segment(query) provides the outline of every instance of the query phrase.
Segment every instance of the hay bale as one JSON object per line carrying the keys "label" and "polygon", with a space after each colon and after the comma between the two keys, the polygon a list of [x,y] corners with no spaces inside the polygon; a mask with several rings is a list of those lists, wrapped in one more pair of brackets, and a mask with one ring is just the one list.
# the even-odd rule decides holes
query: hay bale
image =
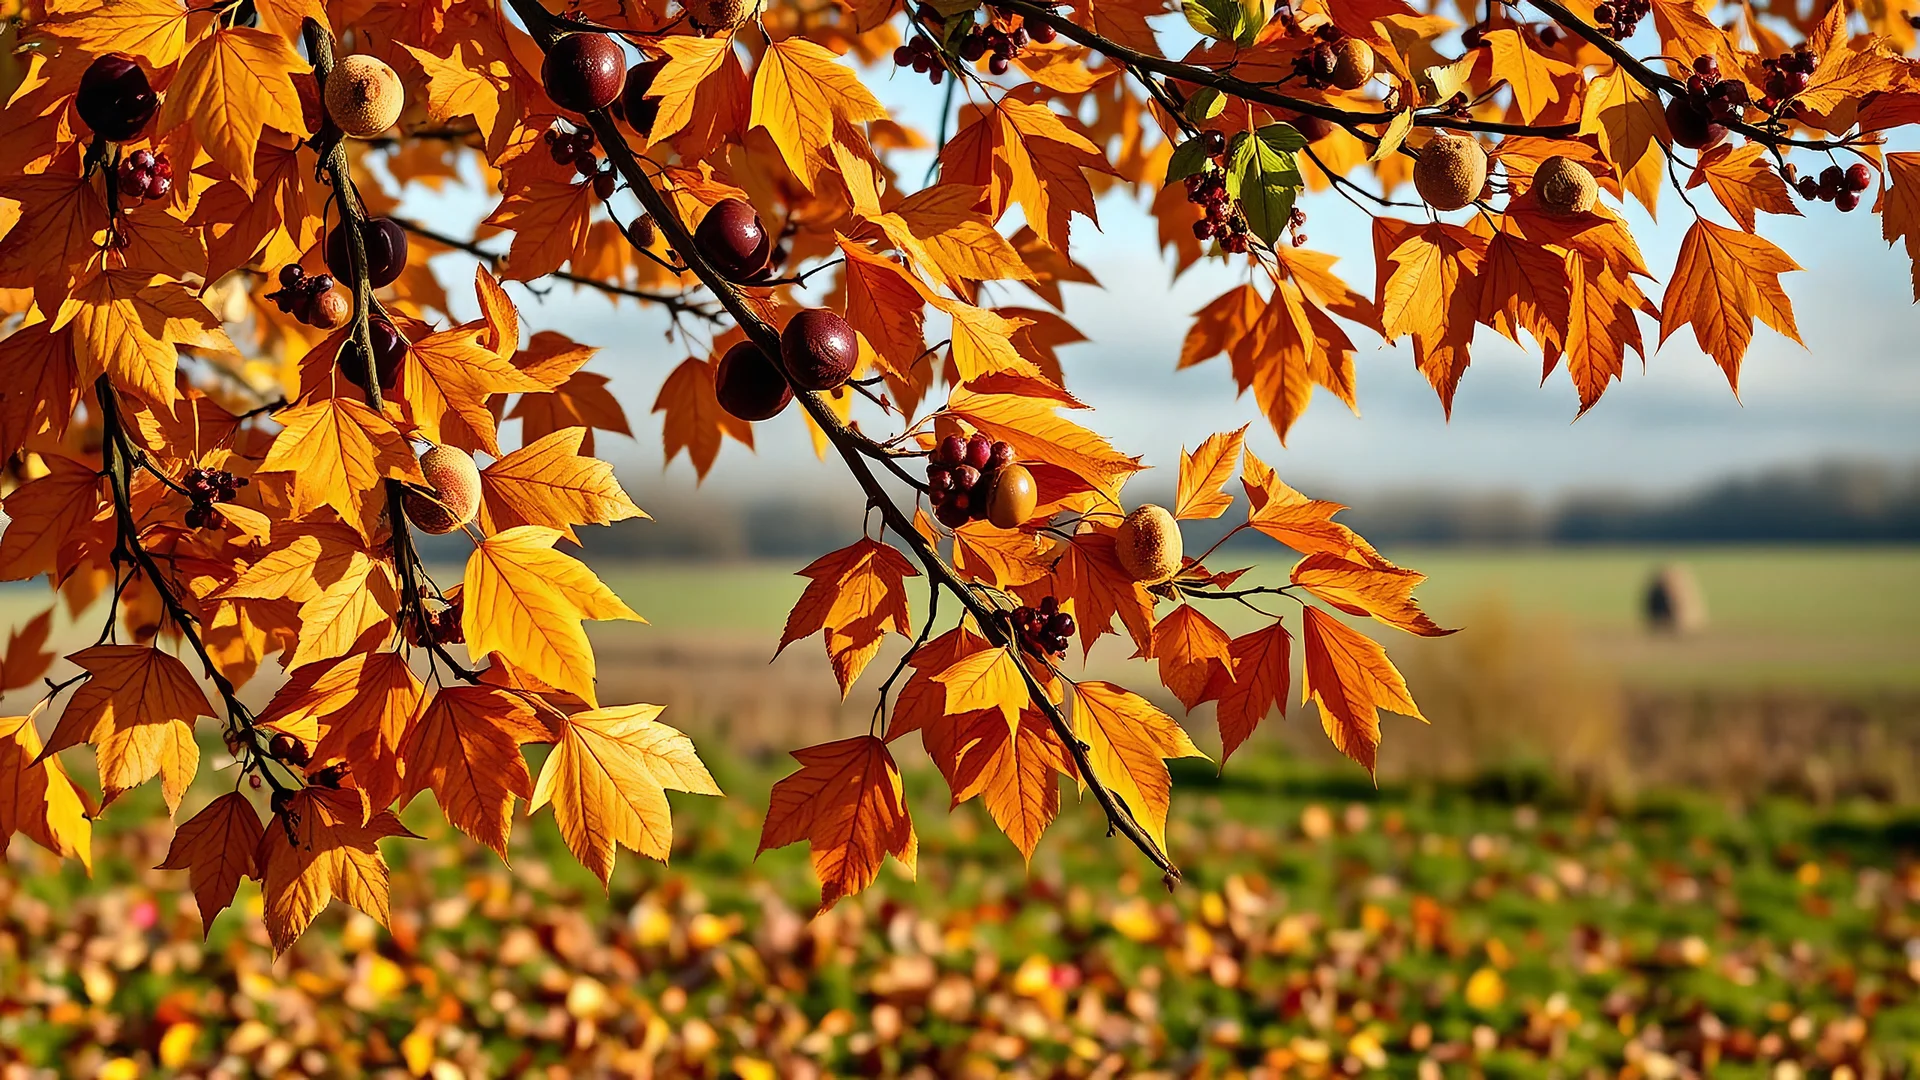
{"label": "hay bale", "polygon": [[1708,613],[1704,593],[1690,568],[1684,564],[1674,563],[1660,567],[1649,582],[1644,599],[1644,612],[1649,628],[1658,632],[1689,634],[1701,631],[1708,625]]}

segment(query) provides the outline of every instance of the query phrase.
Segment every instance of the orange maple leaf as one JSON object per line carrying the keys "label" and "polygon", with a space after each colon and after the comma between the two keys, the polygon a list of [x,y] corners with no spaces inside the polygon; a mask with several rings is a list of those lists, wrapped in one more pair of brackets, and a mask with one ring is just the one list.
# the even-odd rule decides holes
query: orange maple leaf
{"label": "orange maple leaf", "polygon": [[1789,256],[1765,239],[1698,218],[1684,239],[1661,307],[1661,343],[1683,324],[1691,323],[1699,346],[1720,366],[1737,394],[1741,362],[1752,336],[1752,320],[1755,315],[1776,331],[1798,342],[1791,304],[1779,282],[1779,274],[1802,269]]}
{"label": "orange maple leaf", "polygon": [[522,696],[489,686],[454,686],[441,689],[407,733],[398,753],[404,767],[398,802],[402,809],[423,790],[432,790],[449,822],[505,858],[515,798],[532,799],[533,782],[519,747],[524,744],[552,742],[555,734]]}
{"label": "orange maple leaf", "polygon": [[1087,760],[1093,772],[1125,805],[1144,830],[1160,847],[1165,848],[1165,825],[1171,802],[1171,780],[1164,759],[1180,757],[1205,757],[1176,722],[1145,699],[1106,681],[1084,681],[1073,686],[1073,732],[1087,746]]}
{"label": "orange maple leaf", "polygon": [[265,924],[277,956],[285,952],[336,897],[385,925],[389,922],[389,872],[376,843],[386,837],[417,838],[388,810],[366,817],[359,792],[308,786],[292,794],[285,809],[275,815],[264,831],[255,861],[261,877]]}
{"label": "orange maple leaf", "polygon": [[1303,700],[1318,703],[1324,729],[1335,747],[1373,773],[1380,739],[1378,710],[1382,708],[1425,721],[1400,674],[1377,643],[1317,608],[1309,606],[1303,610],[1304,669]]}
{"label": "orange maple leaf", "polygon": [[898,768],[882,740],[869,734],[793,751],[801,769],[778,782],[771,791],[769,808],[756,854],[806,839],[810,844],[813,867],[822,884],[821,911],[831,907],[841,898],[863,890],[876,879],[884,856],[892,854],[913,876],[918,848]]}
{"label": "orange maple leaf", "polygon": [[775,656],[792,642],[820,632],[844,696],[877,650],[888,629],[903,636],[911,635],[912,629],[905,579],[920,573],[895,547],[864,537],[853,544],[822,556],[797,573],[810,581],[788,616]]}

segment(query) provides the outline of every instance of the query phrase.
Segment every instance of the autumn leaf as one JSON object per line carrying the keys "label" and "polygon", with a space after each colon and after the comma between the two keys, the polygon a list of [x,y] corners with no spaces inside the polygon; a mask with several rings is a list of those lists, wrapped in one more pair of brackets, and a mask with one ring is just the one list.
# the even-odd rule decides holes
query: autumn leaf
{"label": "autumn leaf", "polygon": [[1216,702],[1216,720],[1222,740],[1222,765],[1252,734],[1262,720],[1275,708],[1285,709],[1290,683],[1291,636],[1278,620],[1266,628],[1233,638],[1230,647],[1230,668],[1216,668],[1204,698]]}
{"label": "autumn leaf", "polygon": [[1073,731],[1087,747],[1087,758],[1093,772],[1124,804],[1149,837],[1161,848],[1165,847],[1165,825],[1171,802],[1171,778],[1163,761],[1169,758],[1207,756],[1194,745],[1179,724],[1141,697],[1105,681],[1082,681],[1073,687]]}
{"label": "autumn leaf", "polygon": [[138,270],[105,270],[81,284],[60,311],[51,329],[71,326],[79,383],[90,383],[102,373],[156,405],[166,406],[179,394],[174,382],[178,346],[206,347],[231,352],[232,346],[216,317],[181,284]]}
{"label": "autumn leaf", "polygon": [[954,806],[980,796],[993,820],[1029,861],[1045,829],[1057,817],[1060,805],[1060,775],[1072,773],[1071,758],[1048,720],[1035,708],[1021,710],[1018,723],[1011,730],[993,713],[977,714],[957,738],[961,748],[952,777]]}
{"label": "autumn leaf", "polygon": [[[356,784],[367,794],[370,805],[388,806],[401,791],[401,748],[425,701],[425,687],[400,652],[359,652],[329,666],[321,665],[298,672],[258,719],[259,726],[292,734],[311,745],[311,769],[321,769],[343,763],[350,764]],[[301,684],[307,670],[316,672],[310,681]]]}
{"label": "autumn leaf", "polygon": [[551,549],[562,533],[546,526],[518,526],[479,542],[468,560],[463,583],[463,627],[469,651],[478,656],[496,650],[512,655],[533,676],[594,703],[595,660],[581,624],[584,619],[644,620],[609,590],[594,573],[576,559]]}
{"label": "autumn leaf", "polygon": [[103,481],[96,470],[64,456],[50,453],[42,458],[49,470],[47,474],[17,487],[0,502],[9,520],[0,537],[0,579],[21,580],[66,566],[61,551],[84,534],[87,525],[99,511]]}
{"label": "autumn leaf", "polygon": [[1097,223],[1098,218],[1087,170],[1113,172],[1112,167],[1091,140],[1073,129],[1046,105],[1006,95],[989,110],[970,105],[963,109],[960,129],[940,151],[943,178],[988,190],[991,216],[997,220],[1009,205],[1018,205],[1041,242],[1060,251],[1066,249],[1070,217],[1075,212]]}
{"label": "autumn leaf", "polygon": [[1310,605],[1303,610],[1304,669],[1303,700],[1318,703],[1324,729],[1335,747],[1373,773],[1380,738],[1378,710],[1385,709],[1425,721],[1397,670],[1377,643]]}
{"label": "autumn leaf", "polygon": [[1257,530],[1302,553],[1327,552],[1342,555],[1357,554],[1363,557],[1371,557],[1374,551],[1365,540],[1342,524],[1332,521],[1332,517],[1347,507],[1331,501],[1310,499],[1281,481],[1273,471],[1248,448],[1243,450],[1242,483],[1249,500],[1249,524]]}
{"label": "autumn leaf", "polygon": [[412,419],[426,440],[499,456],[494,415],[487,406],[492,395],[547,389],[480,340],[490,329],[484,324],[455,327],[409,343],[402,371],[402,386]]}
{"label": "autumn leaf", "polygon": [[1661,307],[1661,343],[1681,326],[1691,322],[1699,347],[1717,362],[1737,394],[1740,366],[1752,335],[1752,320],[1756,316],[1780,333],[1798,342],[1791,304],[1779,282],[1779,274],[1802,269],[1778,247],[1759,237],[1698,218],[1684,239]]}
{"label": "autumn leaf", "polygon": [[1602,153],[1618,168],[1623,188],[1641,202],[1650,213],[1654,212],[1663,182],[1665,158],[1661,148],[1668,135],[1660,98],[1625,70],[1617,69],[1597,76],[1592,82],[1584,99],[1580,126],[1581,134],[1597,136]]}
{"label": "autumn leaf", "polygon": [[1121,484],[1133,473],[1143,468],[1137,459],[1118,453],[1105,438],[1055,414],[1060,403],[1012,393],[992,393],[956,386],[944,411],[994,438],[1010,443],[1023,462],[1038,461],[1055,465],[1086,480],[1093,488],[1117,496]]}
{"label": "autumn leaf", "polygon": [[793,751],[802,768],[775,784],[769,796],[769,807],[756,854],[806,839],[810,844],[813,868],[822,885],[821,911],[831,907],[840,899],[863,890],[876,879],[884,856],[891,854],[913,875],[917,854],[917,842],[909,815],[900,774],[884,742],[870,734]]}
{"label": "autumn leaf", "polygon": [[796,37],[771,43],[763,53],[754,77],[750,126],[767,130],[794,176],[810,190],[817,190],[819,172],[829,161],[825,149],[848,130],[846,125],[882,119],[888,114],[850,67],[841,64],[837,56],[814,42]]}
{"label": "autumn leaf", "polygon": [[905,578],[920,576],[918,570],[893,546],[864,538],[819,558],[798,573],[810,582],[789,614],[775,656],[792,642],[822,632],[827,652],[844,696],[877,650],[888,629],[905,637],[913,634]]}
{"label": "autumn leaf", "polygon": [[751,425],[725,411],[719,404],[714,387],[714,362],[705,359],[688,357],[663,382],[652,411],[665,414],[663,429],[665,460],[670,463],[684,448],[699,478],[704,479],[717,457],[723,435],[732,437],[748,447],[754,446]]}
{"label": "autumn leaf", "polygon": [[4,655],[0,655],[0,693],[29,686],[43,676],[53,662],[54,654],[46,648],[54,608],[47,608],[23,625],[10,630]]}
{"label": "autumn leaf", "polygon": [[364,537],[371,538],[376,520],[387,503],[382,480],[389,479],[426,483],[409,445],[391,421],[351,398],[335,397],[293,407],[276,416],[284,425],[257,471],[261,473],[292,472],[292,514],[300,518],[323,506],[331,507]]}
{"label": "autumn leaf", "polygon": [[1001,647],[984,649],[967,655],[933,677],[933,681],[945,687],[944,710],[950,714],[960,714],[998,708],[1011,732],[1017,725],[1020,711],[1030,705],[1031,699],[1019,662],[1010,649]]}
{"label": "autumn leaf", "polygon": [[536,441],[552,433],[574,427],[588,428],[582,443],[582,452],[590,454],[594,452],[593,430],[613,431],[629,436],[631,432],[622,407],[607,389],[608,377],[593,372],[576,371],[549,392],[520,394],[507,418],[521,418],[523,441]]}
{"label": "autumn leaf", "polygon": [[303,120],[300,99],[291,76],[309,67],[284,37],[248,27],[224,27],[195,45],[182,61],[162,105],[156,127],[160,132],[187,125],[195,141],[250,195],[255,189],[254,152],[266,127],[304,138],[308,133]]}
{"label": "autumn leaf", "polygon": [[1883,196],[1883,236],[1889,244],[1904,238],[1906,250],[1912,267],[1913,289],[1916,301],[1920,301],[1920,153],[1889,153],[1884,161],[1890,182]]}
{"label": "autumn leaf", "polygon": [[170,814],[176,810],[198,768],[199,750],[192,731],[197,717],[215,715],[204,693],[179,660],[155,648],[137,645],[97,645],[66,657],[89,673],[85,682],[75,691],[41,755],[47,757],[85,741],[95,746],[105,803],[156,775],[161,776],[163,796]]}
{"label": "autumn leaf", "polygon": [[20,833],[62,858],[77,857],[90,874],[93,805],[69,778],[59,760],[45,755],[31,716],[0,717],[0,854],[13,834]]}
{"label": "autumn leaf", "polygon": [[1189,711],[1201,702],[1216,672],[1225,671],[1231,675],[1230,638],[1221,628],[1191,605],[1182,603],[1155,624],[1153,632],[1153,654],[1158,660],[1161,682]]}
{"label": "autumn leaf", "polygon": [[1290,573],[1290,580],[1324,602],[1355,616],[1370,616],[1386,624],[1420,636],[1442,636],[1455,632],[1440,628],[1418,606],[1410,594],[1427,578],[1423,573],[1387,564],[1377,558],[1358,561],[1330,552],[1316,552],[1299,561]]}
{"label": "autumn leaf", "polygon": [[564,732],[545,762],[530,803],[529,814],[550,803],[567,847],[606,884],[610,882],[618,846],[666,862],[673,846],[671,814],[666,789],[718,796],[722,794],[685,734],[657,721],[661,706],[635,705],[574,713],[566,719]]}
{"label": "autumn leaf", "polygon": [[52,331],[50,322],[44,320],[21,326],[0,342],[0,371],[6,374],[0,385],[0,457],[11,458],[33,437],[43,432],[56,439],[65,433],[77,399],[71,330]]}
{"label": "autumn leaf", "polygon": [[481,471],[486,530],[493,533],[524,524],[552,527],[571,538],[574,525],[597,524],[648,516],[631,500],[614,477],[612,465],[580,453],[586,429],[577,427],[548,434],[497,460]]}
{"label": "autumn leaf", "polygon": [[728,140],[747,122],[751,103],[749,82],[734,52],[732,36],[698,37],[687,35],[673,35],[657,39],[655,43],[666,63],[651,85],[646,97],[660,104],[649,138],[653,142],[669,142],[690,159],[702,158]]}
{"label": "autumn leaf", "polygon": [[256,860],[264,830],[258,812],[240,792],[228,792],[217,797],[192,818],[178,826],[166,856],[156,870],[188,870],[188,880],[203,921],[203,935],[209,934],[215,917],[232,903],[241,878],[260,876]]}
{"label": "autumn leaf", "polygon": [[523,697],[491,686],[454,686],[441,689],[409,730],[398,752],[405,769],[397,804],[403,808],[422,791],[432,790],[448,821],[505,859],[515,797],[531,800],[534,786],[519,746],[553,741],[553,734]]}
{"label": "autumn leaf", "polygon": [[1220,517],[1232,504],[1233,498],[1223,489],[1235,471],[1247,430],[1244,426],[1236,431],[1211,435],[1191,454],[1182,449],[1179,478],[1174,514],[1178,519],[1207,519]]}
{"label": "autumn leaf", "polygon": [[1800,211],[1784,180],[1771,166],[1765,156],[1765,147],[1757,143],[1748,143],[1736,149],[1724,143],[1702,153],[1686,185],[1689,190],[1705,183],[1719,201],[1748,233],[1756,230],[1756,210],[1772,214],[1800,216]]}
{"label": "autumn leaf", "polygon": [[283,954],[334,899],[342,900],[385,926],[389,920],[389,872],[376,843],[387,837],[415,838],[392,813],[383,810],[364,820],[358,792],[309,786],[292,793],[285,809],[275,814],[263,832],[256,862],[261,877],[265,924],[276,955]]}

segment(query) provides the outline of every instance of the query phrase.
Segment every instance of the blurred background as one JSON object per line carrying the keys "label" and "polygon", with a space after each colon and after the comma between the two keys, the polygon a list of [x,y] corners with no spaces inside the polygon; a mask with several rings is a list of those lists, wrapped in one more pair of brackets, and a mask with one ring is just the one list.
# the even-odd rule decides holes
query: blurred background
{"label": "blurred background", "polygon": [[[652,311],[563,287],[516,290],[525,322],[603,348],[592,365],[626,409],[633,438],[602,433],[597,445],[653,520],[588,531],[584,556],[649,623],[594,626],[604,701],[655,701],[696,740],[730,798],[675,797],[675,860],[665,867],[625,854],[606,893],[563,850],[548,815],[516,822],[511,869],[416,806],[405,820],[425,838],[383,845],[396,870],[391,931],[336,905],[284,959],[271,955],[250,882],[204,943],[184,874],[155,871],[171,835],[154,791],[139,791],[99,822],[93,875],[16,839],[0,872],[0,1076],[1214,1076],[1347,1075],[1912,1077],[1920,1065],[1920,389],[1908,268],[1864,215],[1768,219],[1767,234],[1808,270],[1785,279],[1807,348],[1761,330],[1736,395],[1683,331],[1580,420],[1566,378],[1483,332],[1450,422],[1404,348],[1361,346],[1358,418],[1323,395],[1282,448],[1250,400],[1235,400],[1225,360],[1174,372],[1186,315],[1235,282],[1205,263],[1174,280],[1138,203],[1112,195],[1075,227],[1076,255],[1104,287],[1067,286],[1067,315],[1089,340],[1061,350],[1070,389],[1096,408],[1090,424],[1154,467],[1128,488],[1135,501],[1170,501],[1180,448],[1251,422],[1248,443],[1298,489],[1353,506],[1343,520],[1431,580],[1419,597],[1454,638],[1387,640],[1432,724],[1386,716],[1378,784],[1328,750],[1310,706],[1272,717],[1230,764],[1178,762],[1169,845],[1187,880],[1171,894],[1071,791],[1029,868],[976,804],[958,808],[910,739],[898,745],[921,838],[918,881],[890,865],[875,888],[820,917],[803,847],[753,856],[769,785],[791,769],[785,749],[864,731],[888,651],[844,704],[813,640],[768,661],[808,560],[859,535],[862,508],[839,464],[817,460],[795,413],[756,428],[757,452],[729,442],[703,484],[684,458],[664,463],[653,394],[679,359],[707,351]],[[1369,294],[1373,275],[1364,214],[1324,192],[1304,200],[1314,245]],[[477,183],[407,196],[407,214],[462,236],[491,208]],[[1652,267],[1670,268],[1684,224],[1677,202],[1659,223],[1627,211]],[[1087,660],[1090,673],[1144,690],[1154,679],[1111,638]],[[1215,562],[1282,578],[1286,554],[1264,540],[1226,546]],[[44,585],[0,588],[0,617],[16,628],[50,603]],[[877,72],[871,81],[889,107],[928,118],[925,88]],[[99,614],[58,612],[53,642],[63,652],[91,640]],[[472,261],[452,254],[439,261],[460,319]],[[1217,758],[1209,708],[1189,714],[1157,698]],[[209,742],[203,794],[225,784]],[[920,176],[926,157],[902,154],[900,175]],[[1190,552],[1219,534],[1189,522]],[[264,701],[277,677],[264,671],[248,695]]]}

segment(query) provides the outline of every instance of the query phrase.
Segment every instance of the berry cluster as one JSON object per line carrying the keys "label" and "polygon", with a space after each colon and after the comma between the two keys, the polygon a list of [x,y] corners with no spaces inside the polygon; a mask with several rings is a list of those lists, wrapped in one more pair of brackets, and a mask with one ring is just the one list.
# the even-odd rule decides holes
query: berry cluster
{"label": "berry cluster", "polygon": [[1009,69],[1012,57],[1025,49],[1032,39],[1029,31],[1022,26],[1009,32],[990,26],[971,28],[962,39],[959,52],[963,59],[971,64],[991,54],[988,64],[989,73],[996,75],[1005,74]]}
{"label": "berry cluster", "polygon": [[1076,627],[1072,614],[1060,610],[1057,597],[1050,595],[1044,598],[1038,608],[1022,605],[1011,614],[1011,621],[1023,649],[1040,656],[1065,654]]}
{"label": "berry cluster", "polygon": [[411,618],[405,619],[405,633],[409,642],[416,647],[427,647],[430,643],[445,644],[459,644],[465,641],[460,603],[456,598],[451,605],[425,613],[426,631],[431,637],[431,641],[421,639],[419,623]]}
{"label": "berry cluster", "polygon": [[1844,170],[1838,164],[1826,166],[1817,180],[1813,176],[1800,177],[1794,185],[1805,201],[1832,201],[1841,212],[1850,212],[1860,204],[1861,196],[1873,183],[1872,171],[1863,163],[1856,163]]}
{"label": "berry cluster", "polygon": [[1701,105],[1715,122],[1724,123],[1738,120],[1749,99],[1745,84],[1738,80],[1722,80],[1718,59],[1710,55],[1702,55],[1695,58],[1687,82],[1688,96]]}
{"label": "berry cluster", "polygon": [[172,168],[165,154],[156,155],[145,149],[139,149],[126,156],[120,163],[117,178],[118,191],[122,197],[132,199],[160,200],[168,197],[171,189]]}
{"label": "berry cluster", "polygon": [[1818,66],[1819,56],[1803,42],[1790,51],[1781,53],[1778,57],[1763,60],[1762,64],[1767,73],[1763,88],[1766,96],[1762,106],[1773,112],[1778,104],[1805,91],[1810,84],[1811,76]]}
{"label": "berry cluster", "polygon": [[605,201],[612,196],[617,184],[617,175],[611,171],[602,171],[600,160],[594,151],[596,140],[592,129],[582,127],[564,131],[550,126],[542,135],[554,163],[562,165],[572,164],[579,174],[592,179],[597,197]]}
{"label": "berry cluster", "polygon": [[1295,77],[1303,78],[1314,89],[1325,89],[1335,86],[1342,81],[1337,74],[1341,61],[1336,46],[1346,35],[1337,27],[1329,23],[1320,26],[1316,33],[1316,42],[1311,48],[1295,57],[1293,68]]}
{"label": "berry cluster", "polygon": [[911,68],[914,72],[927,75],[933,85],[941,85],[946,72],[938,49],[930,39],[923,37],[916,37],[910,41],[896,48],[893,54],[894,63],[901,68]]}
{"label": "berry cluster", "polygon": [[247,486],[249,482],[245,477],[237,478],[228,471],[198,468],[187,471],[182,485],[188,493],[192,503],[185,516],[186,525],[196,529],[212,526],[221,520],[214,503],[233,502],[239,488]]}
{"label": "berry cluster", "polygon": [[1623,40],[1631,36],[1638,24],[1651,10],[1651,0],[1604,0],[1595,7],[1594,20],[1598,26],[1616,40]]}
{"label": "berry cluster", "polygon": [[303,323],[325,330],[335,329],[344,324],[351,315],[352,303],[345,290],[336,288],[336,281],[332,275],[325,273],[308,276],[299,264],[287,264],[279,273],[280,290],[266,294],[266,299],[275,303],[282,313],[290,314]]}
{"label": "berry cluster", "polygon": [[1190,175],[1184,181],[1189,202],[1202,208],[1203,217],[1193,225],[1194,236],[1199,240],[1218,239],[1222,249],[1231,254],[1245,254],[1250,248],[1248,225],[1238,201],[1230,198],[1226,188],[1226,175],[1220,160],[1225,155],[1226,141],[1221,132],[1209,130],[1198,136],[1205,140],[1210,159],[1201,171]]}
{"label": "berry cluster", "polygon": [[969,521],[987,518],[990,498],[998,472],[1015,462],[1015,450],[1007,443],[976,433],[969,438],[957,434],[946,436],[935,449],[927,466],[928,490],[939,521],[950,528],[957,528]]}
{"label": "berry cluster", "polygon": [[1291,242],[1294,247],[1303,247],[1308,241],[1308,236],[1304,229],[1307,218],[1306,212],[1296,205],[1289,214],[1288,228],[1291,233]]}

